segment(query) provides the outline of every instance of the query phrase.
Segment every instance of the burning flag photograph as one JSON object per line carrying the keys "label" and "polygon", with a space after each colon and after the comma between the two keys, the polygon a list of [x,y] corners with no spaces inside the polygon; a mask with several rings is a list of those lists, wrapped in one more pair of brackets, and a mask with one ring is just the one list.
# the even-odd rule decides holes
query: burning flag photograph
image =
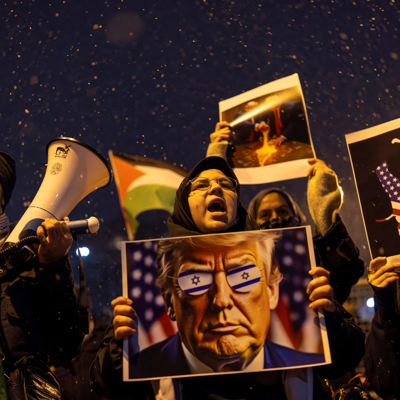
{"label": "burning flag photograph", "polygon": [[398,161],[400,153],[400,118],[380,125],[346,135],[346,139],[351,161],[365,228],[372,258],[384,256],[389,258],[400,255],[400,166]]}
{"label": "burning flag photograph", "polygon": [[302,177],[306,176],[307,164],[306,160],[315,157],[304,99],[298,75],[294,74],[259,87],[229,99],[219,102],[220,121],[229,122],[232,132],[232,139],[227,151],[227,158],[241,182],[247,184],[257,184]]}
{"label": "burning flag photograph", "polygon": [[122,261],[123,294],[131,299],[137,316],[137,333],[128,341],[124,341],[123,381],[130,381],[160,378],[277,370],[327,364],[331,362],[327,332],[323,312],[316,313],[309,308],[309,299],[306,291],[311,278],[308,272],[315,266],[311,229],[307,226],[277,230],[268,230],[215,234],[179,238],[124,242],[121,247]]}

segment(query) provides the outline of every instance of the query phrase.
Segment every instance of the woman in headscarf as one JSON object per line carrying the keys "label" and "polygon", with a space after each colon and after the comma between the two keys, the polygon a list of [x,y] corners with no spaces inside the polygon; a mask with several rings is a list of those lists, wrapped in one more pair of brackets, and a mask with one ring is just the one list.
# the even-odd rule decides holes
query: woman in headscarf
{"label": "woman in headscarf", "polygon": [[[122,382],[122,339],[136,334],[137,327],[134,321],[136,314],[129,298],[119,297],[111,302],[114,309],[114,318],[91,369],[92,387],[98,394],[117,399],[145,399],[146,397],[166,400],[179,399],[201,399],[208,398],[221,399],[235,396],[243,396],[247,399],[268,398],[294,400],[314,398],[322,399],[327,398],[312,370],[299,373],[295,370],[249,374],[221,375],[181,379],[164,379],[148,382]],[[177,192],[174,209],[168,221],[168,226],[172,237],[224,232],[236,232],[259,229],[256,223],[239,200],[240,186],[234,173],[225,160],[219,157],[210,157],[199,162],[182,182]],[[362,356],[363,350],[364,335],[351,321],[349,315],[343,315],[342,309],[338,309],[333,299],[333,292],[328,279],[329,273],[321,268],[316,268],[312,276],[316,275],[307,292],[311,297],[311,306],[317,304],[331,314],[330,329],[335,331],[333,342],[339,355],[332,354],[335,364],[317,368],[328,378],[340,376],[348,368],[354,367]],[[343,363],[348,354],[348,347],[352,347],[355,355]]]}
{"label": "woman in headscarf", "polygon": [[[240,193],[240,185],[234,172],[224,159],[220,157],[207,157],[198,163],[183,180],[178,189],[175,200],[174,209],[168,220],[168,226],[171,237],[195,235],[206,233],[221,232],[237,232],[249,230],[258,230],[259,228],[255,220],[248,212],[239,199]],[[195,187],[195,178],[204,177],[212,181],[209,190],[193,190]],[[236,186],[234,190],[220,190],[221,186],[214,180],[221,178],[226,178],[234,181]]]}
{"label": "woman in headscarf", "polygon": [[[326,212],[322,212],[326,205],[328,195],[323,198],[319,197],[320,201],[318,201],[318,195],[311,194],[312,189],[320,184],[321,177],[317,175],[312,177],[309,182],[308,193],[309,198],[315,196],[309,203],[319,207],[322,211],[318,213],[312,211],[312,216],[317,221],[325,218],[326,222],[318,224],[317,233],[313,238],[314,247],[317,264],[330,272],[330,283],[334,290],[335,296],[339,303],[343,304],[349,296],[352,288],[357,282],[364,272],[364,261],[359,256],[359,251],[349,234],[337,210]],[[261,229],[274,229],[304,225],[306,221],[305,217],[299,206],[287,192],[278,188],[269,188],[261,191],[250,201],[249,212],[256,220]],[[328,217],[322,218],[325,213]]]}
{"label": "woman in headscarf", "polygon": [[[176,194],[174,209],[168,220],[168,226],[171,237],[185,236],[216,232],[240,232],[246,230],[259,230],[258,226],[254,219],[249,214],[239,199],[240,193],[240,185],[233,171],[223,158],[217,157],[209,157],[199,162],[188,174],[181,183]],[[113,398],[146,398],[147,395],[152,396],[153,390],[149,382],[122,382],[122,338],[136,334],[136,325],[134,321],[136,314],[132,306],[132,301],[125,297],[117,297],[112,303],[114,310],[114,320],[107,333],[91,369],[91,386],[98,394]],[[159,381],[151,381],[155,392],[159,392],[160,388]],[[210,184],[209,190],[195,190],[197,185],[203,185]],[[180,390],[179,381],[175,380],[176,392]],[[200,176],[206,179],[205,183],[200,181],[194,182]],[[227,188],[231,185],[229,189],[224,190],[223,185]],[[167,384],[167,391],[171,391]],[[172,399],[176,397],[165,397]]]}
{"label": "woman in headscarf", "polygon": [[306,220],[306,218],[298,205],[287,192],[278,188],[270,188],[259,191],[251,201],[249,205],[248,211],[256,220],[261,229],[283,228],[288,227],[300,226],[304,224]]}

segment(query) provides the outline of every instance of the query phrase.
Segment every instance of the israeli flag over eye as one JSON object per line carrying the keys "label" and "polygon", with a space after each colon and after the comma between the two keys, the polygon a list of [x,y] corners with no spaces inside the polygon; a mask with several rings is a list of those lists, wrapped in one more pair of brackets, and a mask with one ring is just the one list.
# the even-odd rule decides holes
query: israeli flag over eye
{"label": "israeli flag over eye", "polygon": [[181,289],[186,293],[192,295],[199,295],[204,293],[208,291],[211,286],[213,282],[213,274],[210,272],[201,271],[193,270],[185,270],[180,272],[178,278],[178,283]]}
{"label": "israeli flag over eye", "polygon": [[249,264],[251,265],[240,266],[230,269],[226,274],[228,283],[231,288],[239,292],[249,292],[256,288],[261,278],[261,272],[255,264]]}

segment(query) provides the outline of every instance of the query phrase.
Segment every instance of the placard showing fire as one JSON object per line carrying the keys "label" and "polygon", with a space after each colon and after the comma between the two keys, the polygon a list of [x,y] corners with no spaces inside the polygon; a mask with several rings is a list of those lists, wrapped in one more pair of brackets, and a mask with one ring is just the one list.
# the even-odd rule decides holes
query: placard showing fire
{"label": "placard showing fire", "polygon": [[220,121],[229,122],[233,132],[232,141],[228,146],[227,155],[228,161],[233,168],[240,182],[246,184],[258,184],[303,177],[305,177],[309,167],[307,160],[316,156],[312,143],[304,99],[298,75],[295,74],[267,84],[219,103]]}

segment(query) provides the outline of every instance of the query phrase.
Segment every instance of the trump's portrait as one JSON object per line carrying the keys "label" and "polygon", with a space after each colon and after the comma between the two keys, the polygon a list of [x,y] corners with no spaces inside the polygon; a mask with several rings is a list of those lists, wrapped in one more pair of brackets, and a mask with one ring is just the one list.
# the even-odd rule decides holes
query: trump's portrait
{"label": "trump's portrait", "polygon": [[270,326],[270,314],[277,306],[279,298],[279,285],[281,274],[274,256],[274,242],[279,239],[279,234],[274,231],[255,231],[230,234],[207,235],[178,239],[162,240],[158,242],[157,257],[157,282],[168,318],[177,325],[177,333],[130,356],[129,361],[129,379],[141,379],[168,376],[182,376],[194,374],[205,374],[261,371],[267,369],[277,369],[308,365],[320,364],[325,362],[324,354],[316,352],[307,353],[276,344],[267,339]]}

